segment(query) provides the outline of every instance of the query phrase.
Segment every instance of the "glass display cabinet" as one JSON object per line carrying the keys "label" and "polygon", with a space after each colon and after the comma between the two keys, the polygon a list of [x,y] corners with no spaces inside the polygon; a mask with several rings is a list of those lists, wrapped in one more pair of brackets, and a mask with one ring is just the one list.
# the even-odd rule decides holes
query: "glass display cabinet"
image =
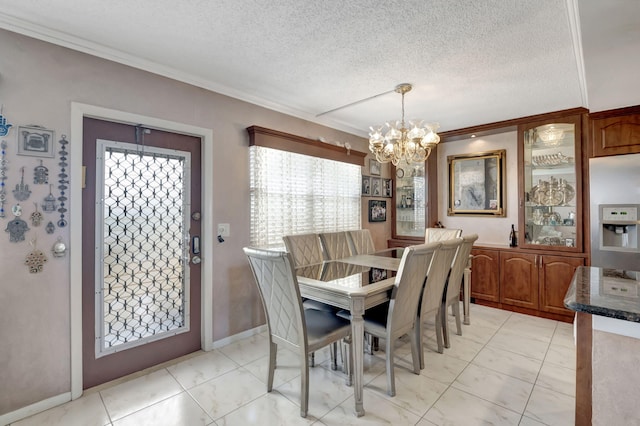
{"label": "glass display cabinet", "polygon": [[542,248],[548,250],[573,251],[582,251],[581,225],[582,217],[581,153],[581,140],[580,115],[543,122],[533,123],[519,128],[519,162],[521,166],[520,181],[520,192],[519,245],[529,248]]}
{"label": "glass display cabinet", "polygon": [[395,187],[394,196],[394,238],[424,238],[426,223],[426,187],[425,166],[423,162],[419,164],[400,164],[396,166],[394,183]]}

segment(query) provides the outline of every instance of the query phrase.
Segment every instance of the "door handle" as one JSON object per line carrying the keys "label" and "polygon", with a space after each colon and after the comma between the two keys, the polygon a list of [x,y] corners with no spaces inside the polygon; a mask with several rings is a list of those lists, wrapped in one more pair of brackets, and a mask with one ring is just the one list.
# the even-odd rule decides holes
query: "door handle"
{"label": "door handle", "polygon": [[194,236],[192,239],[192,254],[196,255],[200,254],[200,237],[198,236]]}

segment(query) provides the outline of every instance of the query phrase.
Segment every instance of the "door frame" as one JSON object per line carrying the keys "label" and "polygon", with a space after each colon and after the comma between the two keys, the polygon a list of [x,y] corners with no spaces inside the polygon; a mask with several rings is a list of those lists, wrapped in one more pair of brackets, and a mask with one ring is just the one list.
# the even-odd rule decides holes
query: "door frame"
{"label": "door frame", "polygon": [[[71,123],[70,140],[80,142],[70,147],[70,201],[69,216],[70,248],[70,346],[71,400],[79,398],[83,394],[82,323],[82,241],[82,184],[84,179],[82,166],[83,150],[83,119],[87,117],[135,125],[142,125],[149,128],[201,137],[201,172],[202,226],[201,235],[214,235],[213,216],[213,169],[210,164],[213,157],[213,130],[201,127],[76,102],[71,102]],[[205,351],[213,350],[213,241],[209,238],[202,238],[201,289],[201,348]]]}

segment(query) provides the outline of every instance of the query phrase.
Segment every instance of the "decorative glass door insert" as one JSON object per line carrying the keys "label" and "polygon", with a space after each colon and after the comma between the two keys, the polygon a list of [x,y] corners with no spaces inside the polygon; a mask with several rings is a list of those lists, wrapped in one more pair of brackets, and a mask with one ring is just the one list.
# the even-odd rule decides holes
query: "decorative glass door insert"
{"label": "decorative glass door insert", "polygon": [[102,140],[98,140],[96,167],[96,309],[96,357],[189,331],[189,262],[190,152]]}

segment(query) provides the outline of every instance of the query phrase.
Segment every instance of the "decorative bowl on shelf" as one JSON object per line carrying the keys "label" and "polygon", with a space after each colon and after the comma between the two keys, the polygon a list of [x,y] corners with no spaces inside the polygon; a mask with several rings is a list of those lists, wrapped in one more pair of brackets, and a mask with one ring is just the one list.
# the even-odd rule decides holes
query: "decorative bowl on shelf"
{"label": "decorative bowl on shelf", "polygon": [[569,164],[573,162],[573,157],[569,157],[560,152],[556,154],[552,154],[533,156],[532,159],[532,164],[537,167],[545,166],[549,167]]}

